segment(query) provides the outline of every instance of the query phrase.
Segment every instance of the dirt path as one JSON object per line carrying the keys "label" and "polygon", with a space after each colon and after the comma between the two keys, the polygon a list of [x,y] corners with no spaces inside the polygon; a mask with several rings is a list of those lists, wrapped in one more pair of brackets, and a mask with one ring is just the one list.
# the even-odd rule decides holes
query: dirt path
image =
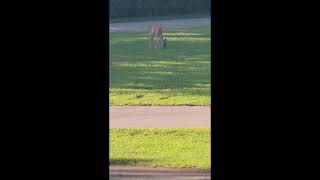
{"label": "dirt path", "polygon": [[190,27],[203,26],[210,25],[211,21],[211,19],[209,18],[198,18],[194,19],[187,19],[167,20],[150,21],[140,22],[120,23],[113,23],[109,24],[109,31],[111,32],[124,31],[146,31],[149,23],[151,22],[155,22],[165,29],[172,29],[179,28]]}
{"label": "dirt path", "polygon": [[210,127],[211,115],[211,106],[110,106],[110,118],[109,122],[110,128],[169,128],[206,127]]}
{"label": "dirt path", "polygon": [[114,180],[141,180],[139,179],[145,180],[149,179],[158,180],[206,180],[210,179],[210,174],[211,176],[210,170],[204,171],[206,170],[186,169],[181,169],[159,168],[148,168],[144,167],[128,166],[120,166],[112,165],[109,170],[110,176],[109,174],[109,179]]}

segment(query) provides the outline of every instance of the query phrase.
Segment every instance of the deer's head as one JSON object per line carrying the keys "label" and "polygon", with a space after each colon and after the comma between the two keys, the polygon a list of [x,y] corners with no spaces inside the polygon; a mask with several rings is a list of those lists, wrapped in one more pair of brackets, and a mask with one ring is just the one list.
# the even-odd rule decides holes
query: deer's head
{"label": "deer's head", "polygon": [[163,41],[163,46],[162,44],[163,48],[166,48],[167,44],[166,38],[164,36]]}

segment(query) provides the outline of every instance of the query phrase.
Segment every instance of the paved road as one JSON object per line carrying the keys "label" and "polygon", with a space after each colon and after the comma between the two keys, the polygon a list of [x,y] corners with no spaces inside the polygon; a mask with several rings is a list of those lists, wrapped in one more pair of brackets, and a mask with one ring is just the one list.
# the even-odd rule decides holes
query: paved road
{"label": "paved road", "polygon": [[109,30],[110,32],[123,31],[147,31],[148,24],[151,22],[155,22],[165,29],[171,29],[189,27],[193,27],[210,25],[211,21],[211,18],[197,18],[193,19],[183,19],[169,20],[149,21],[141,22],[121,23],[115,23],[109,24]]}
{"label": "paved road", "polygon": [[211,106],[110,106],[110,120],[109,122],[110,128],[169,128],[206,127],[210,127],[211,117]]}
{"label": "paved road", "polygon": [[109,179],[114,180],[141,180],[139,179],[146,180],[200,180],[206,180],[211,179],[211,174],[210,170],[205,171],[205,170],[185,169],[181,169],[159,168],[147,168],[143,167],[127,166],[118,166],[112,165],[114,166],[110,166],[109,174]]}

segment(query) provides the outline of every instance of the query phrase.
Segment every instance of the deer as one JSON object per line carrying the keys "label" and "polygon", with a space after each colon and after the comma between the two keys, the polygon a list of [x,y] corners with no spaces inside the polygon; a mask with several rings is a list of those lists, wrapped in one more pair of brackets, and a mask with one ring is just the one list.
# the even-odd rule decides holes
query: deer
{"label": "deer", "polygon": [[166,38],[163,36],[162,29],[158,24],[152,23],[150,24],[149,25],[149,37],[150,35],[149,44],[149,48],[155,47],[154,46],[154,45],[158,45],[156,47],[166,48]]}

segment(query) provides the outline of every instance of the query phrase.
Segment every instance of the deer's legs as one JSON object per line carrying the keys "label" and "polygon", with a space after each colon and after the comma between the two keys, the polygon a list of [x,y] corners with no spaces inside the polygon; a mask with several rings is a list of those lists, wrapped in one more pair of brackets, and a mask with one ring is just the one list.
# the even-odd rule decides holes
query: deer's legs
{"label": "deer's legs", "polygon": [[157,49],[158,48],[157,41],[157,36],[154,41],[154,45]]}
{"label": "deer's legs", "polygon": [[160,48],[160,39],[158,35],[157,40],[157,47]]}
{"label": "deer's legs", "polygon": [[149,39],[149,48],[155,48],[153,47],[158,48],[159,48],[163,46],[163,44],[160,37],[156,35],[152,34],[150,34]]}
{"label": "deer's legs", "polygon": [[153,37],[150,33],[149,44],[149,48],[152,48],[153,38]]}
{"label": "deer's legs", "polygon": [[155,49],[156,48],[158,48],[157,41],[157,37],[153,39],[155,40],[153,41]]}

